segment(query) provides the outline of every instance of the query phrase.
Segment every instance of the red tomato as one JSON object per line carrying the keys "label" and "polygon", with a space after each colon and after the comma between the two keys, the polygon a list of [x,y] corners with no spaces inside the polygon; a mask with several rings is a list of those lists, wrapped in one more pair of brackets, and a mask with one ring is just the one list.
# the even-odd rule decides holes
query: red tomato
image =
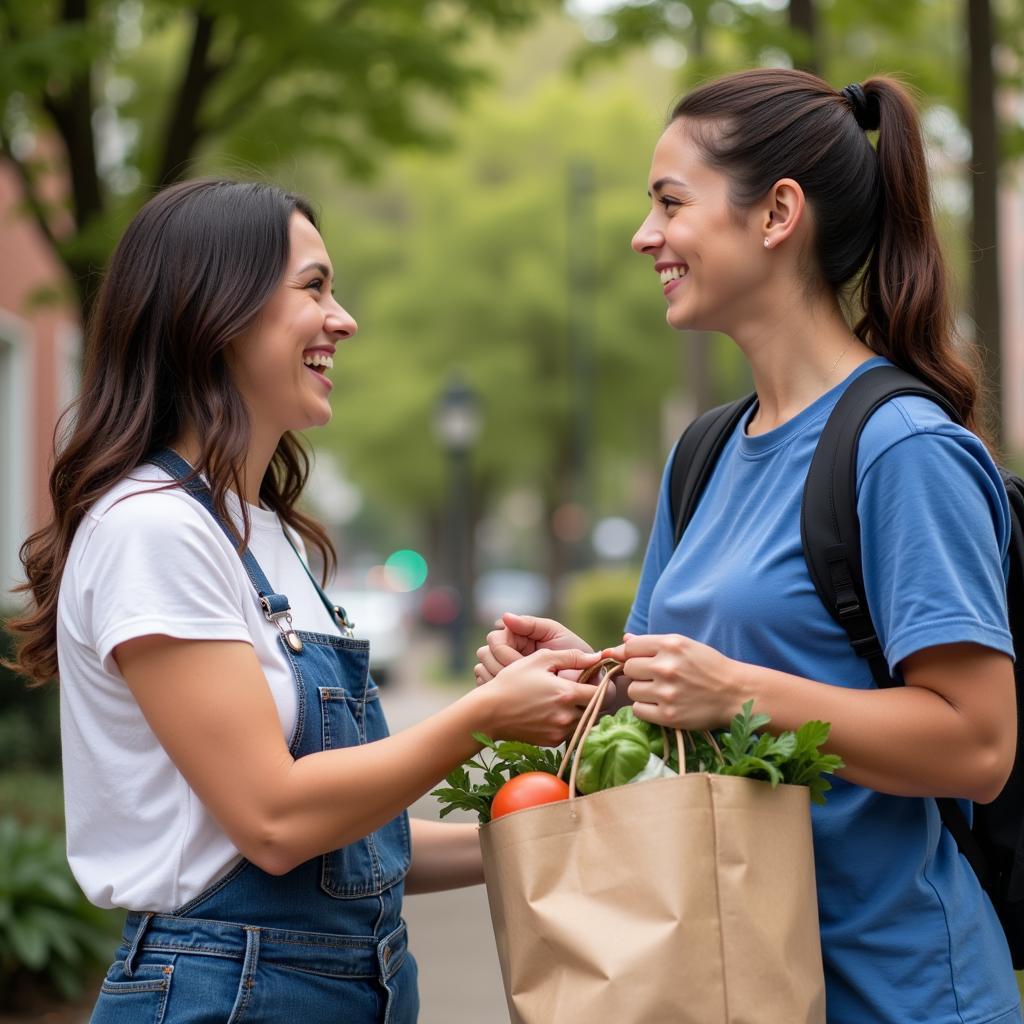
{"label": "red tomato", "polygon": [[555,776],[546,772],[534,771],[519,775],[511,779],[500,788],[493,799],[491,813],[492,820],[511,812],[536,805],[568,799],[570,793],[567,783]]}

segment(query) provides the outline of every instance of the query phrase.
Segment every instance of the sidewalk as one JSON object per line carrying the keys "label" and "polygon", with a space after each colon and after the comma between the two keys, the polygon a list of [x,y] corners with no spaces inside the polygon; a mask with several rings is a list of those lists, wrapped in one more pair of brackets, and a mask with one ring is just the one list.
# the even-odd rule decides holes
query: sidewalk
{"label": "sidewalk", "polygon": [[[409,927],[410,947],[418,962],[421,1004],[419,1024],[509,1024],[485,892],[482,886],[431,895],[407,896],[404,913]],[[417,669],[426,660],[417,644],[393,679],[381,691],[381,699],[391,732],[397,732],[441,709],[457,697],[459,692],[427,683]],[[412,816],[437,820],[437,801],[427,795],[409,809]],[[445,820],[475,821],[475,815],[455,813]]]}

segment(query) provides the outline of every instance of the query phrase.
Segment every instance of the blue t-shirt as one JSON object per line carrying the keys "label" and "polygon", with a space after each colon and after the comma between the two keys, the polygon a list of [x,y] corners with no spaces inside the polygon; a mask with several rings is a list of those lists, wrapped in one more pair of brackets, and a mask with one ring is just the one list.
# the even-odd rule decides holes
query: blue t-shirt
{"label": "blue t-shirt", "polygon": [[[1020,1021],[1020,1002],[1005,940],[990,902],[940,820],[934,800],[884,795],[836,777],[824,807],[813,806],[812,815],[829,1024],[990,1024]],[[789,421],[762,436],[747,436],[743,421],[727,444],[678,548],[674,548],[668,493],[669,461],[628,631],[637,634],[684,634],[712,646],[729,657],[835,685],[868,690],[875,686],[867,662],[855,655],[842,628],[827,613],[814,588],[803,557],[799,524],[802,492],[814,448],[829,413],[850,380],[886,360],[872,359]],[[865,582],[871,613],[891,669],[917,650],[944,643],[971,641],[1012,655],[1005,592],[1009,527],[1007,498],[997,470],[981,442],[925,398],[903,397],[886,402],[868,421],[858,446],[857,491]]]}

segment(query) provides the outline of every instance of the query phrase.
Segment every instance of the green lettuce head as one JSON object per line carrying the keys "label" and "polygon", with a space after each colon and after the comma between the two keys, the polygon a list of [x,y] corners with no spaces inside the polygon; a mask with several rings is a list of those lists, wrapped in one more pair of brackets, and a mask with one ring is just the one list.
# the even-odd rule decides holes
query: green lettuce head
{"label": "green lettuce head", "polygon": [[627,705],[614,714],[602,717],[588,736],[580,754],[580,763],[577,771],[576,786],[581,793],[588,794],[628,783],[645,768],[651,753],[661,756],[663,749],[662,729],[638,719]]}

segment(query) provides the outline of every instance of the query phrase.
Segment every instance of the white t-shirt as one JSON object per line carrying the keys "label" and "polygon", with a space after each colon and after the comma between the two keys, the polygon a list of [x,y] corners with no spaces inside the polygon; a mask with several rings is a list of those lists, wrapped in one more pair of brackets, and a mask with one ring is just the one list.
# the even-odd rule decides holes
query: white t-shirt
{"label": "white t-shirt", "polygon": [[[57,627],[68,859],[75,877],[90,900],[98,906],[167,913],[192,899],[232,868],[241,855],[185,781],[145,721],[111,654],[117,645],[135,637],[160,633],[178,638],[235,640],[252,643],[277,708],[283,734],[290,742],[295,723],[296,695],[292,674],[278,644],[279,629],[264,618],[255,591],[231,542],[205,509],[181,489],[153,491],[170,480],[165,472],[147,463],[115,486],[92,507],[75,534],[61,583]],[[275,592],[289,597],[294,628],[337,635],[339,631],[287,539],[276,513],[250,506],[251,525],[250,548]],[[231,514],[240,522],[240,502],[229,493]]]}

